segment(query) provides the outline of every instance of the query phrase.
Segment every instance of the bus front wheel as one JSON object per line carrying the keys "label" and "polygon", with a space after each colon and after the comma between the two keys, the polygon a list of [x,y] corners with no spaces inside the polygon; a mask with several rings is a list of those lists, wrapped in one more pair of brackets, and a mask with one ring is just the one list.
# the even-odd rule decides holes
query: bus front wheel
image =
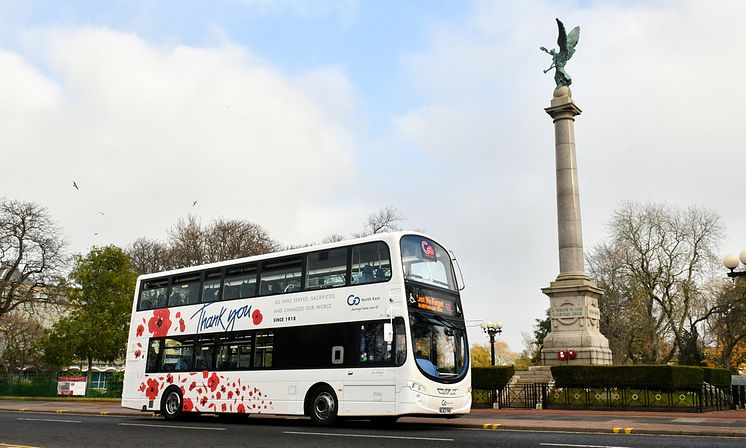
{"label": "bus front wheel", "polygon": [[170,388],[164,394],[161,403],[161,415],[163,415],[166,420],[177,420],[182,417],[183,399],[180,390],[177,388]]}
{"label": "bus front wheel", "polygon": [[335,394],[333,390],[326,386],[322,386],[314,391],[310,401],[310,416],[314,424],[321,426],[331,426],[337,421],[337,414],[338,402]]}

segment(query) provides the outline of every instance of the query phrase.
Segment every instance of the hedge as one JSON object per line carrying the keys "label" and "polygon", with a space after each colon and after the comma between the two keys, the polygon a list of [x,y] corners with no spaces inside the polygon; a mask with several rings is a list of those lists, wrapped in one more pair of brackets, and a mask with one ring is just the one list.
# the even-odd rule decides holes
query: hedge
{"label": "hedge", "polygon": [[702,369],[704,372],[704,381],[709,384],[716,386],[730,386],[732,379],[732,373],[728,369],[703,367]]}
{"label": "hedge", "polygon": [[473,389],[483,389],[487,390],[496,389],[502,389],[509,382],[515,371],[514,366],[496,366],[494,367],[474,367],[471,369],[472,373],[472,385]]}
{"label": "hedge", "polygon": [[651,389],[670,390],[696,390],[700,388],[705,379],[704,368],[689,366],[647,365],[602,366],[594,365],[562,365],[550,367],[557,387],[646,387]]}

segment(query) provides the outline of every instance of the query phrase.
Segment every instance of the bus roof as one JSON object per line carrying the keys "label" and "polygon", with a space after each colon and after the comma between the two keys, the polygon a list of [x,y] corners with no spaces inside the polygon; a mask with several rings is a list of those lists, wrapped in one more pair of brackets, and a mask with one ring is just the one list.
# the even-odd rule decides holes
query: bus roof
{"label": "bus roof", "polygon": [[192,266],[165,271],[143,274],[138,277],[138,283],[142,280],[170,275],[184,274],[196,271],[233,265],[274,258],[278,258],[300,254],[308,252],[346,246],[368,242],[381,241],[385,241],[391,243],[398,243],[402,236],[409,235],[421,236],[434,241],[431,237],[423,233],[415,231],[399,231],[395,232],[380,233],[360,238],[355,238],[347,239],[336,242],[305,246],[297,248],[273,252],[269,252],[264,254]]}

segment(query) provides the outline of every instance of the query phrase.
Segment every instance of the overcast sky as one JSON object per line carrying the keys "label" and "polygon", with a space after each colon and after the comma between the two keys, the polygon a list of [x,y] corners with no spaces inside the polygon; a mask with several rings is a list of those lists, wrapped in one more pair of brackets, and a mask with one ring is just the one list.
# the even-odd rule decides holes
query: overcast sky
{"label": "overcast sky", "polygon": [[[534,320],[543,316],[549,300],[539,291],[558,275],[553,135],[553,124],[546,112],[554,86],[552,73],[541,73],[552,61],[538,46],[556,47],[556,16],[569,28],[581,26],[581,39],[567,70],[573,78],[573,99],[584,112],[575,120],[585,249],[606,239],[606,224],[622,200],[666,202],[680,207],[700,204],[720,214],[727,229],[722,255],[746,249],[746,202],[743,198],[746,155],[742,106],[746,103],[746,1],[426,1],[285,0],[78,2],[0,0],[0,196],[44,204],[63,229],[71,252],[85,252],[93,245],[126,245],[141,236],[161,239],[179,218],[193,212],[206,223],[217,217],[246,219],[264,226],[273,238],[288,245],[318,241],[329,234],[359,231],[368,214],[391,204],[406,215],[405,228],[423,229],[456,253],[467,281],[463,299],[467,318],[504,321],[503,339],[517,352],[522,348],[522,332],[531,332]],[[470,332],[471,343],[484,341],[476,328]]]}

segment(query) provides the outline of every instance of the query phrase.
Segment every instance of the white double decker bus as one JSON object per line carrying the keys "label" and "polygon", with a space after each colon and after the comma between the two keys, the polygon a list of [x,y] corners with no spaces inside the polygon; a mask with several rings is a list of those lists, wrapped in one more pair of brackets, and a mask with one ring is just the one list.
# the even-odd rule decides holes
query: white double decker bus
{"label": "white double decker bus", "polygon": [[123,407],[159,413],[167,419],[176,419],[187,413],[262,413],[309,416],[318,425],[332,425],[338,417],[368,417],[390,422],[403,415],[456,416],[470,412],[471,384],[467,336],[451,252],[424,234],[398,232],[153,274],[139,276],[132,312],[122,399]]}

